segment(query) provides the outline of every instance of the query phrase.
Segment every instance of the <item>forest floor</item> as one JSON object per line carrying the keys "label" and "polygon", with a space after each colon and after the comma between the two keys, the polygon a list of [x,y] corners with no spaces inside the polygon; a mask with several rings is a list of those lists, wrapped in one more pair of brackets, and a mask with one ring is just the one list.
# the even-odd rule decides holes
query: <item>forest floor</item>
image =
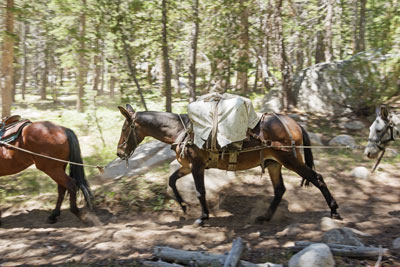
{"label": "forest floor", "polygon": [[[255,263],[269,262],[286,264],[293,254],[288,247],[294,245],[294,241],[319,241],[324,232],[319,228],[322,218],[329,217],[330,211],[322,195],[316,187],[300,187],[300,177],[284,168],[283,173],[286,189],[281,205],[289,211],[278,212],[272,221],[260,225],[253,222],[255,211],[266,208],[273,195],[273,189],[267,174],[260,177],[260,168],[237,172],[238,179],[222,192],[219,199],[210,203],[211,217],[203,227],[194,227],[193,222],[200,214],[200,205],[191,205],[189,214],[184,216],[174,201],[167,196],[168,165],[163,165],[143,175],[112,180],[105,180],[93,174],[89,177],[96,199],[96,208],[92,213],[83,208],[83,221],[69,213],[67,200],[63,205],[62,213],[57,223],[47,225],[46,220],[56,201],[56,188],[48,177],[32,168],[21,174],[0,178],[0,193],[14,191],[13,195],[2,198],[2,225],[0,229],[0,266],[30,265],[85,266],[141,266],[141,260],[153,260],[152,251],[155,246],[168,246],[181,249],[207,251],[211,253],[229,252],[233,240],[240,237],[248,243],[248,250],[242,259]],[[338,202],[342,221],[336,221],[338,226],[353,228],[365,234],[359,238],[367,245],[391,248],[394,239],[400,237],[400,157],[384,158],[377,171],[367,179],[351,178],[350,171],[357,166],[372,167],[375,161],[364,158],[361,150],[350,150],[330,151],[314,150],[316,170],[323,175],[332,194]],[[377,260],[363,260],[335,257],[337,266],[374,266]],[[318,117],[308,129],[320,129],[326,138],[333,129],[329,124],[335,121]],[[400,266],[400,251],[391,250],[389,258],[384,258],[381,266]],[[31,188],[42,187],[40,191],[33,194],[24,191],[23,181],[33,184]],[[368,129],[356,135],[366,138]],[[83,151],[90,142],[81,142]],[[86,137],[81,133],[80,139]],[[19,185],[19,191],[14,192]]]}

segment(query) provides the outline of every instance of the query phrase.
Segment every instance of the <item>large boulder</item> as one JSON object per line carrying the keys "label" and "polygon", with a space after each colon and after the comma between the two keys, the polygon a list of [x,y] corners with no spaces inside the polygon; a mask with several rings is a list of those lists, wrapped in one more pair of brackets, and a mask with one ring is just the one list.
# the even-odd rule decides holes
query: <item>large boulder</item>
{"label": "large boulder", "polygon": [[163,143],[159,141],[152,141],[138,146],[133,155],[128,159],[128,164],[124,161],[119,158],[117,158],[107,165],[104,170],[104,175],[103,173],[102,178],[111,179],[117,179],[125,176],[129,176],[127,177],[138,175],[143,173],[154,167],[164,163],[172,161],[176,157],[176,153],[171,149],[169,144]]}
{"label": "large boulder", "polygon": [[[349,59],[316,64],[300,71],[294,79],[293,86],[293,94],[297,99],[296,107],[309,112],[314,112],[324,114],[334,114],[338,115],[352,111],[356,111],[361,114],[366,115],[373,111],[373,105],[378,100],[383,101],[382,97],[387,94],[385,90],[396,90],[399,73],[395,63],[387,63],[400,61],[400,56],[391,54],[383,55],[378,52],[363,52],[355,55]],[[384,88],[380,85],[390,80],[390,85]],[[358,128],[363,125],[358,124],[349,126]],[[363,97],[359,97],[362,93]]]}
{"label": "large boulder", "polygon": [[343,134],[335,137],[331,140],[329,141],[329,145],[332,146],[349,146],[350,148],[354,148],[356,145],[355,141],[353,137],[348,135]]}
{"label": "large boulder", "polygon": [[318,244],[313,244],[305,248],[290,258],[288,266],[291,267],[334,267],[335,263],[334,259],[329,247],[325,244],[321,243],[316,243]]}

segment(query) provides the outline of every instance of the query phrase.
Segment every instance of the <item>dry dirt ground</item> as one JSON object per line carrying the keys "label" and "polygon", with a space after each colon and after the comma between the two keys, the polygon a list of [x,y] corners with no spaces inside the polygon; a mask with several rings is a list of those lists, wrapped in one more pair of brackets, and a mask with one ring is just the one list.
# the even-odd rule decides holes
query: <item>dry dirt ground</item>
{"label": "dry dirt ground", "polygon": [[[57,224],[47,224],[46,219],[52,207],[44,205],[49,197],[54,198],[56,194],[48,195],[44,194],[34,199],[28,199],[15,206],[3,209],[2,224],[0,231],[0,266],[31,265],[91,266],[139,266],[142,259],[152,260],[152,250],[154,246],[168,246],[188,250],[203,250],[214,253],[223,253],[229,251],[232,241],[239,236],[248,242],[248,250],[243,259],[256,263],[272,262],[286,264],[293,253],[287,247],[300,240],[319,241],[323,232],[319,225],[322,218],[329,215],[329,210],[319,190],[314,187],[308,188],[300,187],[300,178],[295,174],[285,170],[283,174],[287,190],[276,217],[270,222],[260,225],[254,223],[253,218],[266,208],[267,203],[273,194],[273,190],[267,174],[260,178],[260,169],[254,169],[244,172],[239,172],[239,179],[221,193],[219,199],[210,201],[211,217],[203,227],[197,228],[192,225],[199,213],[199,205],[191,205],[189,215],[183,216],[175,204],[161,210],[144,210],[136,205],[126,205],[117,201],[110,203],[99,203],[93,213],[83,210],[85,219],[81,221],[72,215],[66,203]],[[377,172],[368,179],[357,179],[350,176],[349,167],[344,165],[347,159],[319,154],[315,154],[317,170],[321,173],[338,203],[342,221],[337,221],[337,225],[356,229],[364,233],[360,238],[367,245],[380,246],[391,249],[393,240],[400,236],[400,163],[384,161]],[[374,266],[375,260],[359,260],[335,257],[337,266]],[[383,260],[382,266],[400,266],[400,252],[391,250],[391,256]],[[155,177],[150,173],[144,178],[160,180],[166,185],[167,173]],[[371,167],[374,163],[367,160],[364,166]]]}

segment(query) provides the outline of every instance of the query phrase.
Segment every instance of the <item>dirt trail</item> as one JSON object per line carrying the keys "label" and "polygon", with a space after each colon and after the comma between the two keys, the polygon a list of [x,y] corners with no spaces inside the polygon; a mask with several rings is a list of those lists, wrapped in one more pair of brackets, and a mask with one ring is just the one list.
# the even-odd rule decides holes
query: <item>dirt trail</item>
{"label": "dirt trail", "polygon": [[[215,253],[221,253],[229,251],[232,240],[240,236],[249,243],[250,249],[244,259],[257,263],[267,262],[286,263],[292,254],[285,247],[292,245],[294,241],[303,240],[318,241],[322,233],[319,223],[324,216],[329,216],[329,210],[318,188],[299,188],[300,178],[292,173],[284,171],[284,179],[287,190],[280,208],[281,212],[271,222],[260,225],[251,222],[255,212],[262,211],[264,204],[274,192],[267,175],[260,179],[258,169],[240,173],[243,182],[237,182],[222,193],[218,204],[212,208],[212,215],[205,227],[197,228],[191,225],[199,212],[199,207],[191,207],[191,214],[184,219],[179,211],[155,211],[139,212],[99,206],[91,215],[86,214],[86,223],[79,220],[64,208],[58,222],[52,225],[45,223],[50,210],[37,205],[30,206],[26,204],[11,208],[3,212],[2,225],[0,229],[0,266],[65,264],[74,262],[93,265],[138,266],[140,259],[151,259],[153,246],[163,245],[190,250],[205,250]],[[336,222],[338,225],[354,228],[369,235],[361,238],[365,244],[390,248],[394,239],[400,236],[400,164],[387,164],[383,163],[380,170],[368,180],[356,179],[349,176],[337,166],[327,167],[322,172],[330,189],[340,206],[339,212],[345,220]],[[374,261],[359,261],[335,257],[338,266],[360,266],[374,265]],[[383,266],[400,266],[400,253],[393,250],[391,259],[385,260]],[[329,166],[327,159],[323,166]]]}

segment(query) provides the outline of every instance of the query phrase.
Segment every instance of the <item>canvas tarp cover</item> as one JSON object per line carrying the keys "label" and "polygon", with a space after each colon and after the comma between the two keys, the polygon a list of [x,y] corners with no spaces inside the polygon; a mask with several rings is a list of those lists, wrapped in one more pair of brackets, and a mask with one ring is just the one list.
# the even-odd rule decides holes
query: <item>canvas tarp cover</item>
{"label": "canvas tarp cover", "polygon": [[225,94],[221,95],[217,93],[211,93],[206,95],[199,97],[197,101],[193,102],[188,105],[188,115],[193,124],[194,140],[194,144],[201,148],[209,137],[212,131],[213,125],[213,115],[216,105],[218,104],[217,110],[218,114],[217,137],[217,141],[220,147],[222,148],[233,142],[241,141],[246,138],[247,128],[253,129],[260,120],[261,116],[255,112],[250,99],[230,94]]}

